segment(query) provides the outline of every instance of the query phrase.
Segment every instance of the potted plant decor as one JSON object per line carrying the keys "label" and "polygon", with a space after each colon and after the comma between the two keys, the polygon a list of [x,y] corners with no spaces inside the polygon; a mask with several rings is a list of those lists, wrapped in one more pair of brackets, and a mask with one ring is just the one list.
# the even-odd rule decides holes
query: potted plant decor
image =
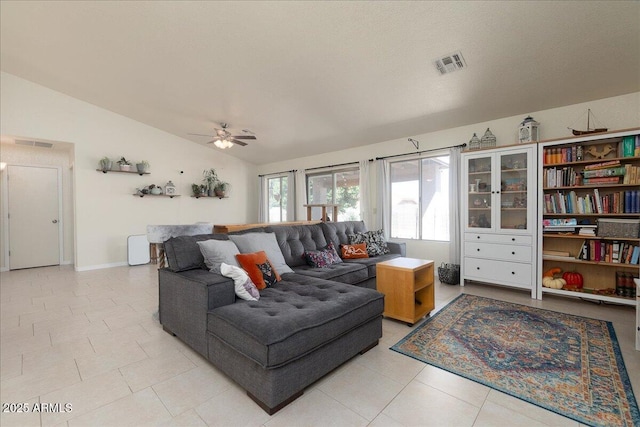
{"label": "potted plant decor", "polygon": [[191,185],[193,196],[198,197],[202,196],[201,195],[201,186],[198,184],[194,183]]}
{"label": "potted plant decor", "polygon": [[214,190],[215,196],[221,198],[225,197],[226,193],[231,185],[227,182],[223,181],[217,181],[215,185]]}
{"label": "potted plant decor", "polygon": [[119,165],[121,171],[130,171],[131,165],[132,164],[123,157],[121,157],[121,159],[117,162]]}
{"label": "potted plant decor", "polygon": [[211,168],[203,171],[203,181],[207,187],[207,191],[209,196],[214,196],[215,192],[215,186],[218,181],[218,177],[215,168]]}
{"label": "potted plant decor", "polygon": [[145,160],[143,160],[138,163],[136,163],[136,166],[138,173],[142,174],[147,172],[149,167],[149,162]]}
{"label": "potted plant decor", "polygon": [[107,171],[111,170],[112,164],[112,160],[105,156],[100,161],[100,169],[103,171]]}

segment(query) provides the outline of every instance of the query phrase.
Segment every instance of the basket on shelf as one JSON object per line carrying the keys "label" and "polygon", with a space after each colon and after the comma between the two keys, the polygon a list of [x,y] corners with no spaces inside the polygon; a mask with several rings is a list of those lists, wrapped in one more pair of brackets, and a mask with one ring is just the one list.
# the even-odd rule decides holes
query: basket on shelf
{"label": "basket on shelf", "polygon": [[456,285],[460,284],[460,265],[456,264],[442,263],[440,267],[438,267],[438,276],[441,283]]}

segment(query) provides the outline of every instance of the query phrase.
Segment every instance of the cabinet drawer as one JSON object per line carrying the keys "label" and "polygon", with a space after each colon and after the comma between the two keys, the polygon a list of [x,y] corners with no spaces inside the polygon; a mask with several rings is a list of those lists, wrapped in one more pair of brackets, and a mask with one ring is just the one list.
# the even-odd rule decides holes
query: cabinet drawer
{"label": "cabinet drawer", "polygon": [[531,280],[532,264],[519,263],[466,257],[464,259],[464,274],[466,278],[481,280],[488,282],[492,282],[531,287]]}
{"label": "cabinet drawer", "polygon": [[468,242],[470,241],[479,242],[494,243],[498,243],[518,245],[532,245],[532,236],[514,235],[494,234],[472,233],[465,233],[465,237],[464,240]]}
{"label": "cabinet drawer", "polygon": [[531,252],[532,250],[530,246],[519,246],[502,244],[473,242],[465,242],[464,245],[465,256],[476,257],[488,259],[495,259],[519,262],[531,262]]}

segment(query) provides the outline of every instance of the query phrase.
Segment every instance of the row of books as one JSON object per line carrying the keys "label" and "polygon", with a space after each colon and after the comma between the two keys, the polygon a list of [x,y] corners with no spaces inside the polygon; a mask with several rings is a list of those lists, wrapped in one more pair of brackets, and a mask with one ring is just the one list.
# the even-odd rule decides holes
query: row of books
{"label": "row of books", "polygon": [[[583,153],[585,147],[578,144],[568,147],[562,147],[544,148],[543,155],[544,164],[570,163],[584,160]],[[640,135],[630,135],[622,138],[621,142],[617,144],[616,155],[618,157],[636,157],[640,156]]]}
{"label": "row of books", "polygon": [[544,169],[543,182],[543,187],[550,188],[610,184],[640,184],[640,166],[636,166],[629,164],[622,165],[619,160],[611,162],[613,164],[604,168],[586,169],[578,171],[571,167],[565,167],[559,168],[553,167]]}
{"label": "row of books", "polygon": [[584,241],[578,254],[576,259],[589,261],[628,264],[638,264],[640,257],[640,246],[632,244],[628,242],[610,241],[592,239]]}
{"label": "row of books", "polygon": [[592,193],[587,193],[578,195],[574,190],[567,193],[558,191],[554,193],[545,193],[543,210],[545,214],[619,214],[640,213],[640,190],[627,190],[610,193],[603,196],[600,195],[599,189],[595,188]]}
{"label": "row of books", "polygon": [[634,283],[634,276],[632,273],[619,271],[616,273],[615,292],[616,296],[636,298],[636,287]]}

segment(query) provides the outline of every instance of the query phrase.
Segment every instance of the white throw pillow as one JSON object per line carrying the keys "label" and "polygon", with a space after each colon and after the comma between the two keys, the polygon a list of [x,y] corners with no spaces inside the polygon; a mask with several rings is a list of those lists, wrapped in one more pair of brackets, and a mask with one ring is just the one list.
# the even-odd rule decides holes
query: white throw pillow
{"label": "white throw pillow", "polygon": [[242,268],[222,263],[220,267],[221,273],[222,275],[233,279],[235,286],[235,292],[238,297],[244,300],[255,301],[259,299],[260,297],[259,291],[248,275]]}
{"label": "white throw pillow", "polygon": [[223,263],[240,267],[235,257],[235,255],[240,253],[235,243],[229,240],[218,240],[212,239],[210,240],[196,242],[198,245],[203,256],[205,264],[209,270],[209,271],[220,274],[220,265]]}
{"label": "white throw pillow", "polygon": [[265,252],[274,269],[280,274],[293,272],[293,270],[287,265],[274,233],[254,232],[250,233],[234,235],[229,235],[229,239],[233,241],[237,246],[241,253],[245,254],[263,251]]}

